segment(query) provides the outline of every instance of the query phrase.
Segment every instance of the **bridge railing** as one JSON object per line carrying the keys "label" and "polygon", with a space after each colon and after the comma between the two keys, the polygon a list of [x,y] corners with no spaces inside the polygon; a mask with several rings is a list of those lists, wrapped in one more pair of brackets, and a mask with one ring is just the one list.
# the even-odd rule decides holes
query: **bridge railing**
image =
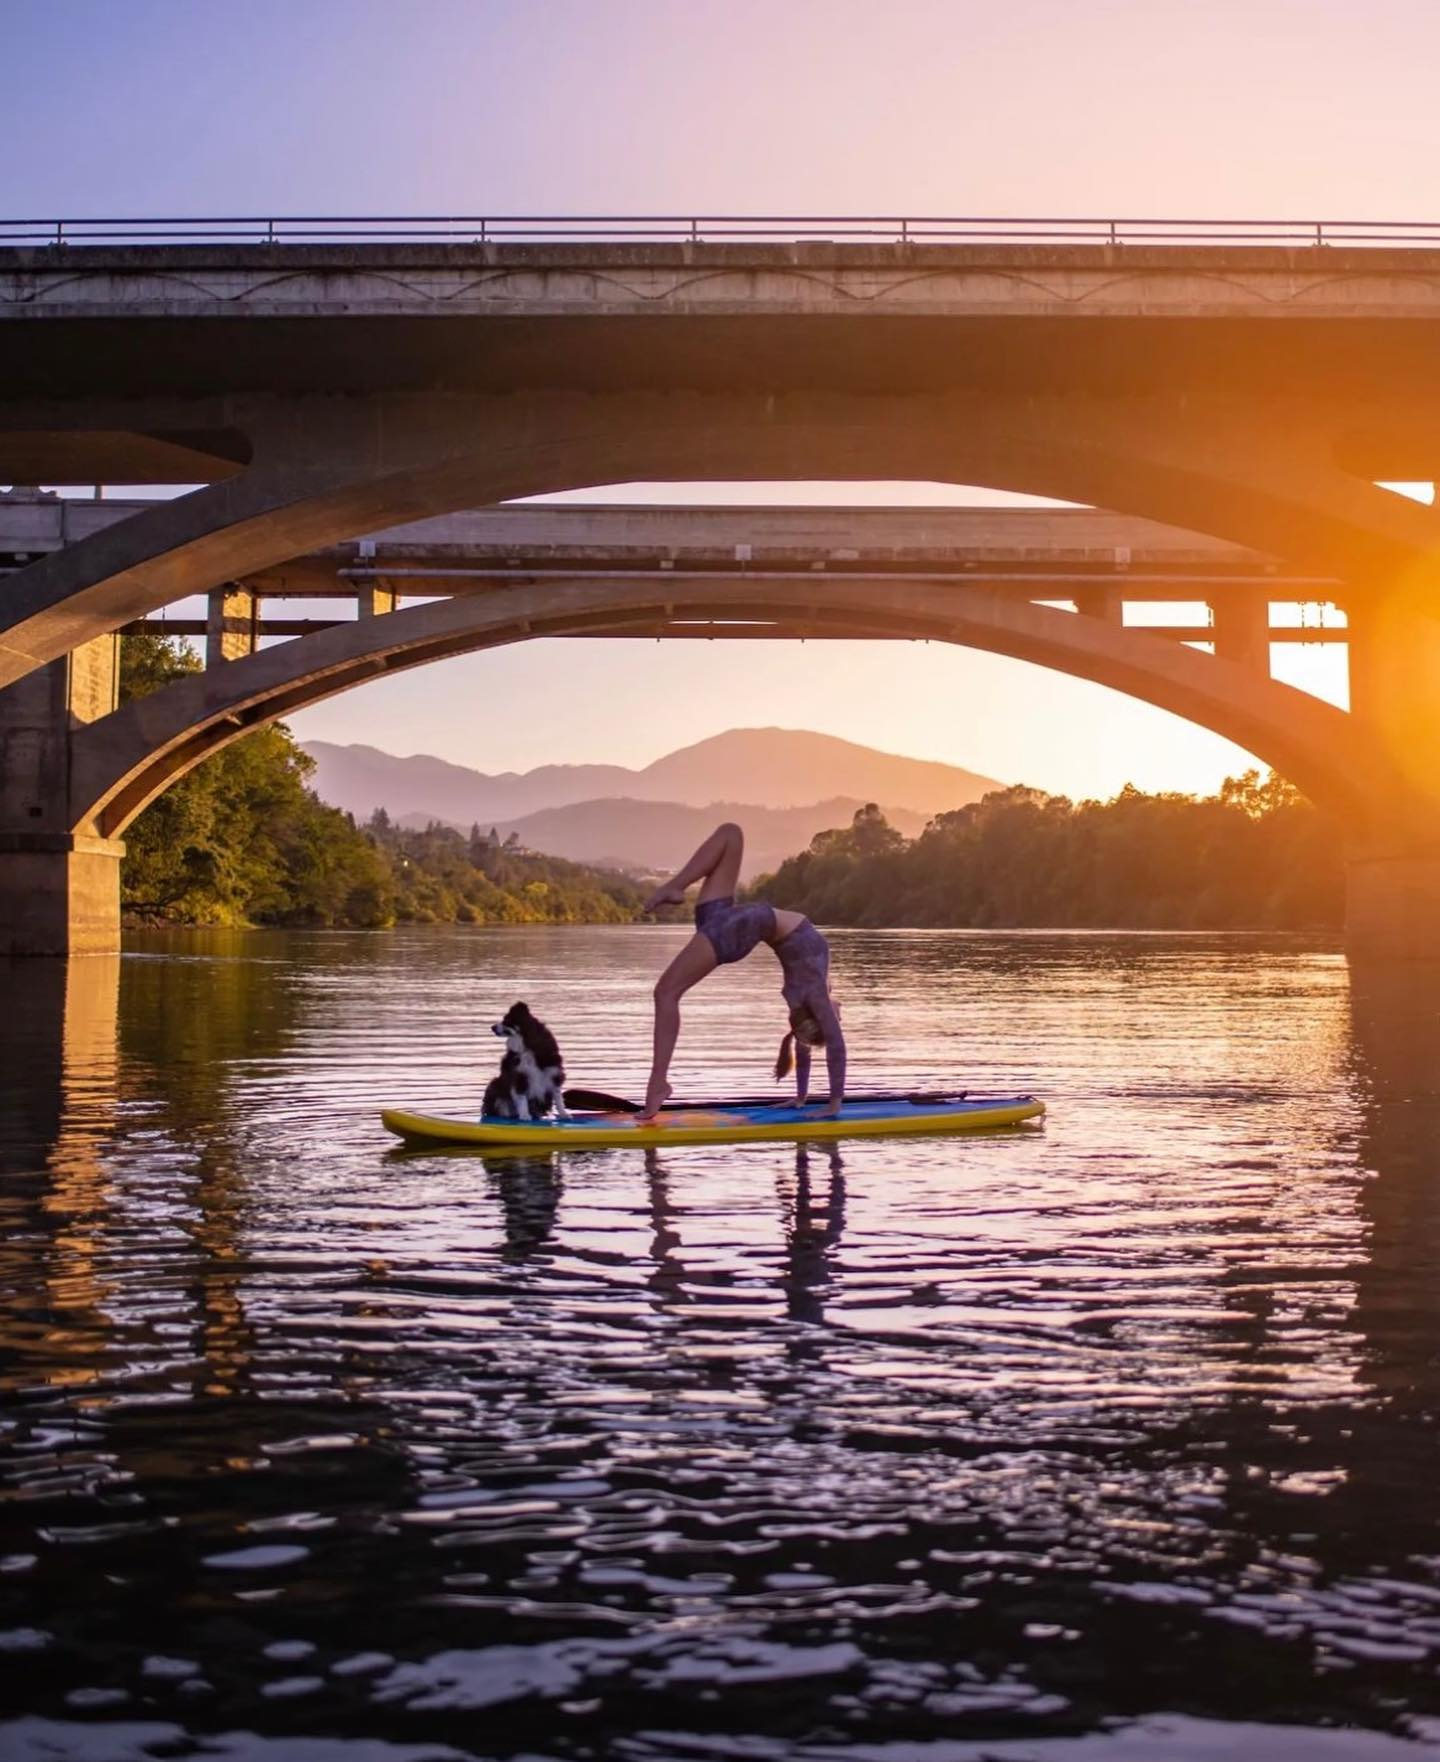
{"label": "bridge railing", "polygon": [[889,216],[349,216],[0,219],[0,245],[16,247],[245,244],[450,243],[838,243],[898,245],[957,244],[1079,244],[1127,246],[1400,247],[1440,246],[1440,222],[1369,221]]}

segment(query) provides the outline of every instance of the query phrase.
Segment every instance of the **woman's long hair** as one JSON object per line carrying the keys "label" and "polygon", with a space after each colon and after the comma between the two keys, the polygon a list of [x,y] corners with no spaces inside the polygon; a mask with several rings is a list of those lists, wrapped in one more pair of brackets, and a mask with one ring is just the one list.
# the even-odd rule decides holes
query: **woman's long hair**
{"label": "woman's long hair", "polygon": [[816,1048],[825,1044],[823,1031],[817,1018],[808,1006],[800,1005],[790,1011],[791,1028],[782,1039],[775,1067],[774,1075],[777,1082],[782,1081],[789,1075],[793,1067],[793,1046],[797,1037],[809,1047]]}

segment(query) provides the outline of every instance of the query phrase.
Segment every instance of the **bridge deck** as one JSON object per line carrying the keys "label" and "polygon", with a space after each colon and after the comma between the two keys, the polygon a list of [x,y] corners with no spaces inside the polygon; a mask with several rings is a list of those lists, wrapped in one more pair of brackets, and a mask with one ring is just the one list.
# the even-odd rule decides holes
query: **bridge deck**
{"label": "bridge deck", "polygon": [[[665,242],[246,244],[219,240],[199,245],[0,247],[0,376],[7,400],[52,410],[54,402],[336,393],[575,389],[733,392],[744,387],[899,394],[996,387],[1110,396],[1131,388],[1240,392],[1260,385],[1338,404],[1383,388],[1400,397],[1440,387],[1440,360],[1414,321],[1440,317],[1440,249],[1021,243]],[[222,466],[228,458],[215,415],[192,409],[188,424]],[[147,434],[188,427],[179,415],[143,426]]]}
{"label": "bridge deck", "polygon": [[[1114,586],[1126,600],[1173,600],[1260,587],[1274,600],[1329,598],[1335,583],[1262,553],[1182,529],[1093,509],[1006,507],[826,507],[531,504],[497,506],[425,520],[318,550],[252,577],[246,584],[267,597],[352,599],[363,581],[413,595],[472,592],[516,576],[635,574],[962,576],[1023,597],[1066,597],[1067,586]],[[0,497],[0,567],[14,566],[105,530],[152,503]]]}

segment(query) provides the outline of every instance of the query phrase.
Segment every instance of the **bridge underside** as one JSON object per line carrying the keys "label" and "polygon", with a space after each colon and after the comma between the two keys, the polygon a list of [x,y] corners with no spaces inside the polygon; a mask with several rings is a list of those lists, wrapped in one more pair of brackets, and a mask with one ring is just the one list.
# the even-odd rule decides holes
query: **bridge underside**
{"label": "bridge underside", "polygon": [[[204,487],[26,562],[0,590],[0,678],[11,745],[0,797],[0,851],[9,867],[53,858],[77,900],[138,805],[224,737],[383,669],[543,632],[676,627],[677,605],[787,632],[831,623],[852,633],[943,637],[1096,678],[1229,734],[1335,810],[1355,856],[1356,938],[1440,951],[1440,654],[1440,519],[1373,480],[1440,477],[1440,259],[1428,251],[1201,251],[1091,247],[601,246],[539,246],[0,251],[0,475],[200,482]],[[787,580],[645,586],[505,578],[494,565],[442,609],[393,610],[417,580],[354,565],[347,585],[384,633],[306,632],[283,662],[256,653],[259,587],[365,531],[544,492],[624,480],[927,479],[1027,492],[1159,521],[1263,554],[1281,571],[1317,582],[1347,616],[1352,712],[1331,711],[1269,680],[1266,601],[1311,595],[1213,585],[1214,657],[1118,625],[1123,595],[1100,582],[1079,616],[1038,607],[1036,585],[889,580],[881,598],[851,571],[827,568],[821,593]],[[114,633],[191,594],[211,595],[206,644],[234,677],[116,715],[103,707],[104,646]]]}
{"label": "bridge underside", "polygon": [[[1253,665],[1209,655],[1103,616],[1088,616],[1000,595],[972,582],[865,579],[752,583],[741,580],[677,581],[653,576],[610,580],[545,580],[335,624],[304,639],[253,651],[71,728],[66,747],[68,774],[65,822],[16,846],[9,867],[0,862],[0,920],[14,921],[13,952],[105,947],[118,941],[113,881],[125,828],[166,786],[222,747],[265,723],[385,674],[443,658],[543,637],[693,635],[722,640],[803,633],[870,639],[948,641],[1025,660],[1119,689],[1211,728],[1274,764],[1347,825],[1363,850],[1377,803],[1376,779],[1385,775],[1384,758],[1358,750],[1346,714],[1265,676]],[[29,896],[49,898],[48,916],[11,912],[5,896],[7,872]]]}

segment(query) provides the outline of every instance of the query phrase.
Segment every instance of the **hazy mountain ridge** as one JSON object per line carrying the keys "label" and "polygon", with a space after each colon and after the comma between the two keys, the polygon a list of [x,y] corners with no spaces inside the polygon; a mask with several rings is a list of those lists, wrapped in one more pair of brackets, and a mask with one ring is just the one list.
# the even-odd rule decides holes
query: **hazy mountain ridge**
{"label": "hazy mountain ridge", "polygon": [[973,801],[1001,784],[959,767],[886,753],[820,733],[773,729],[733,730],[673,752],[638,770],[607,764],[547,765],[525,773],[487,774],[430,756],[397,757],[370,746],[310,742],[305,749],[317,763],[312,785],[324,800],[365,820],[379,806],[403,825],[422,826],[432,821],[515,834],[530,849],[583,862],[651,872],[676,867],[719,819],[738,819],[747,829],[746,877],[773,868],[822,830],[848,823],[858,805],[874,800],[906,835],[918,832],[932,815]]}
{"label": "hazy mountain ridge", "polygon": [[395,816],[415,814],[455,823],[514,821],[544,810],[602,798],[702,806],[729,801],[776,809],[808,806],[843,797],[929,815],[970,802],[1000,785],[994,780],[952,765],[889,754],[828,735],[775,728],[732,730],[666,755],[640,770],[609,764],[547,765],[528,772],[491,775],[427,755],[399,757],[369,746],[308,742],[304,749],[318,762],[312,785],[323,799],[364,819],[379,805]]}

